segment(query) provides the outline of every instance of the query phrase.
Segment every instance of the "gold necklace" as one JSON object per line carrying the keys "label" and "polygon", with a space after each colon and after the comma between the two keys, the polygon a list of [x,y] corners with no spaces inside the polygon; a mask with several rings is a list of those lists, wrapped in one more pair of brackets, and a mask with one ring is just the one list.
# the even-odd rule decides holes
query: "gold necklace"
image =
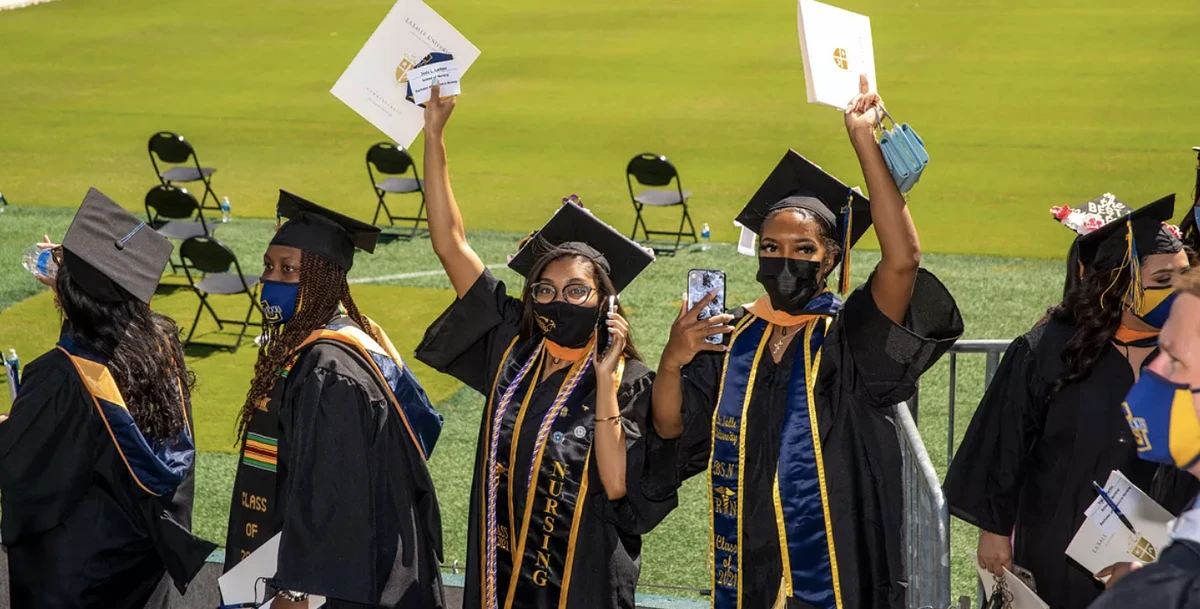
{"label": "gold necklace", "polygon": [[778,356],[783,347],[788,335],[789,328],[785,327],[780,327],[780,336],[777,340],[772,342],[771,347],[773,355]]}

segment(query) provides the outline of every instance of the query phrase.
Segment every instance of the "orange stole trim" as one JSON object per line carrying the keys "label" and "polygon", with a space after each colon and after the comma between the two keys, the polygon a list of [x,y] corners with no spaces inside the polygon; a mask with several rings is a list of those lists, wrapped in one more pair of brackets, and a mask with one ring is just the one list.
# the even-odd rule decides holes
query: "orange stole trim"
{"label": "orange stole trim", "polygon": [[1126,343],[1130,343],[1148,338],[1158,337],[1161,331],[1157,330],[1149,331],[1135,330],[1131,329],[1121,324],[1115,333],[1113,338],[1118,341]]}
{"label": "orange stole trim", "polygon": [[[133,470],[120,446],[98,400],[103,399],[128,411],[128,409],[107,367],[102,364],[74,356],[59,345],[58,349],[68,356],[91,396],[98,415],[105,425],[113,444],[135,483],[145,492],[156,497],[161,495],[150,490],[143,484]],[[187,415],[186,408],[183,403],[182,387],[180,385],[180,407],[184,414],[185,426],[187,426]]]}
{"label": "orange stole trim", "polygon": [[578,348],[568,348],[557,344],[547,339],[543,339],[546,349],[553,358],[563,361],[578,361],[591,350],[589,346]]}
{"label": "orange stole trim", "polygon": [[823,316],[813,314],[793,315],[775,310],[770,302],[769,296],[762,295],[752,303],[743,306],[755,316],[763,319],[775,326],[788,327],[805,323],[815,318]]}

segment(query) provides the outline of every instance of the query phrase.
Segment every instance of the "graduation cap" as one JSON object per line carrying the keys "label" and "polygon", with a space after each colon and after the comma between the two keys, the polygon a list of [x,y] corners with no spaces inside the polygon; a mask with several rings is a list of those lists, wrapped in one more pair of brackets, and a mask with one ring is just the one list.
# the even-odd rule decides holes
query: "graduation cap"
{"label": "graduation cap", "polygon": [[122,302],[136,300],[149,304],[173,249],[172,244],[163,236],[93,187],[87,193],[62,242],[64,265],[70,268],[71,277],[89,296],[105,302]]}
{"label": "graduation cap", "polygon": [[564,199],[564,203],[544,226],[524,242],[508,264],[510,268],[527,278],[540,256],[556,250],[580,254],[597,262],[606,272],[618,293],[625,289],[655,258],[652,252],[626,237],[582,207],[577,198]]}
{"label": "graduation cap", "polygon": [[848,186],[793,150],[789,150],[738,216],[736,222],[747,230],[760,235],[764,221],[773,211],[784,208],[800,208],[808,210],[818,217],[832,230],[842,247],[842,266],[839,286],[843,294],[849,285],[849,252],[871,226],[870,202],[861,192]]}
{"label": "graduation cap", "polygon": [[1119,272],[1128,268],[1132,281],[1126,299],[1131,306],[1140,298],[1142,288],[1140,274],[1141,260],[1150,255],[1176,253],[1183,248],[1176,228],[1166,223],[1174,216],[1175,194],[1169,195],[1135,210],[1109,193],[1066,212],[1062,207],[1051,209],[1057,218],[1080,234],[1073,246],[1077,257],[1080,276],[1085,268],[1111,268]]}
{"label": "graduation cap", "polygon": [[317,255],[347,271],[351,269],[356,247],[372,254],[381,230],[377,227],[325,208],[281,189],[277,209],[277,217],[288,218],[277,230],[270,244],[294,247]]}

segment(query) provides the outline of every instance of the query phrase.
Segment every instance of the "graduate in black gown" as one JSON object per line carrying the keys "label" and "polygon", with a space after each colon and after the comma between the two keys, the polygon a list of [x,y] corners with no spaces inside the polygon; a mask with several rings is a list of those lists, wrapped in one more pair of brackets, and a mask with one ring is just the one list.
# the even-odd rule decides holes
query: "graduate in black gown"
{"label": "graduate in black gown", "polygon": [[470,507],[464,608],[546,609],[555,607],[633,609],[643,536],[676,505],[675,487],[652,488],[642,484],[643,468],[656,448],[647,443],[652,375],[633,346],[621,306],[608,303],[654,259],[651,254],[567,199],[539,233],[525,242],[509,265],[527,279],[519,299],[508,295],[506,286],[489,272],[468,243],[450,184],[442,132],[455,100],[439,98],[436,87],[426,111],[425,184],[432,244],[459,297],[427,331],[416,357],[436,369],[452,375],[488,398],[481,421]]}
{"label": "graduate in black gown", "polygon": [[280,534],[277,572],[270,581],[275,609],[308,607],[307,594],[327,597],[326,607],[438,608],[445,606],[439,568],[442,553],[440,514],[426,462],[440,433],[442,420],[382,329],[358,310],[346,280],[357,247],[372,253],[380,230],[281,190],[277,213],[288,220],[277,231],[264,257],[262,301],[268,331],[256,365],[256,374],[241,415],[243,445],[235,483],[226,552],[227,571],[275,535]]}
{"label": "graduate in black gown", "polygon": [[54,257],[60,266],[55,277],[41,279],[54,287],[64,320],[58,346],[29,364],[12,411],[0,425],[0,531],[7,552],[11,606],[19,608],[165,608],[170,582],[182,593],[216,545],[190,534],[195,454],[191,423],[191,374],[186,368],[175,322],[150,310],[149,303],[173,248],[167,240],[93,188],[87,195]]}
{"label": "graduate in black gown", "polygon": [[[788,152],[737,219],[759,237],[759,280],[767,295],[727,314],[697,319],[708,299],[679,315],[660,363],[653,399],[654,427],[667,438],[680,436],[681,478],[707,473],[710,489],[713,604],[716,609],[747,607],[898,609],[906,606],[901,458],[892,407],[913,395],[918,379],[962,334],[962,319],[951,295],[934,276],[918,267],[920,253],[915,227],[884,161],[874,134],[879,96],[865,93],[852,101],[845,122],[871,194],[869,201],[796,153]],[[868,281],[844,301],[829,288],[830,271],[841,262],[843,287],[848,281],[849,250],[874,220],[883,258]],[[722,346],[703,343],[704,336],[729,332]]]}
{"label": "graduate in black gown", "polygon": [[[1074,245],[1079,261],[1063,302],[1052,309],[1046,319],[1011,344],[973,419],[947,474],[945,489],[952,514],[981,529],[978,550],[981,565],[996,574],[1015,564],[1031,571],[1038,594],[1055,609],[1083,609],[1103,590],[1103,584],[1064,554],[1084,518],[1085,509],[1096,499],[1093,482],[1104,484],[1115,469],[1176,514],[1197,491],[1195,481],[1173,469],[1140,460],[1120,403],[1156,347],[1159,332],[1173,299],[1170,283],[1174,273],[1190,265],[1174,228],[1162,224],[1173,216],[1174,195],[1134,211],[1108,193],[1077,208],[1059,207],[1053,210],[1061,221],[1082,233]],[[1119,579],[1129,568],[1121,563],[1096,574]]]}

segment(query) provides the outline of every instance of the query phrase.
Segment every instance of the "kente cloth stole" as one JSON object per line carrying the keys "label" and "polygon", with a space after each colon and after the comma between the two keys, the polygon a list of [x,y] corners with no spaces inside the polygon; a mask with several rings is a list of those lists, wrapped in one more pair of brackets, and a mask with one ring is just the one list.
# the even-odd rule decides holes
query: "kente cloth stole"
{"label": "kente cloth stole", "polygon": [[[825,335],[842,302],[827,292],[816,298],[805,311],[811,316],[797,330],[796,341],[800,341],[788,382],[788,398],[772,500],[774,504],[782,567],[781,596],[799,599],[820,608],[838,609],[842,607],[836,557],[814,395]],[[744,498],[746,422],[761,359],[770,356],[766,351],[774,326],[761,318],[749,314],[737,325],[726,359],[712,430],[713,444],[709,470],[711,497],[710,513],[712,535],[710,545],[714,609],[742,608],[744,501],[761,501],[766,498]]]}
{"label": "kente cloth stole", "polygon": [[[534,444],[518,446],[520,432],[548,356],[543,341],[518,345],[515,339],[501,360],[485,414],[487,428],[481,455],[483,470],[479,512],[484,517],[480,527],[481,567],[481,606],[488,609],[508,608],[514,605],[567,606],[575,544],[588,491],[589,464],[595,423],[595,378],[590,355],[581,358],[570,367],[553,403],[540,420]],[[529,469],[515,471],[518,454],[534,453]],[[514,490],[525,489],[523,510],[517,514],[513,499]],[[520,476],[525,484],[511,482]]]}
{"label": "kente cloth stole", "polygon": [[[104,359],[93,354],[80,347],[68,336],[62,336],[57,346],[69,358],[88,391],[116,449],[137,486],[150,495],[160,496],[172,493],[182,482],[194,462],[195,446],[185,409],[183,413],[184,426],[175,436],[167,440],[152,440],[144,436],[131,415]],[[180,408],[184,410],[182,388],[180,386]]]}
{"label": "kente cloth stole", "polygon": [[[276,500],[279,421],[278,409],[288,374],[297,359],[294,355],[278,373],[284,381],[275,383],[268,399],[261,403],[249,422],[238,465],[227,541],[225,570],[229,570],[254,551],[273,535]],[[423,389],[398,355],[387,336],[374,322],[370,322],[378,343],[344,317],[335,320],[323,329],[315,331],[295,349],[297,354],[316,341],[332,341],[347,345],[359,352],[370,365],[377,380],[387,389],[385,393],[400,417],[410,438],[423,458],[427,458],[438,438],[442,425],[442,417],[431,405]]]}

